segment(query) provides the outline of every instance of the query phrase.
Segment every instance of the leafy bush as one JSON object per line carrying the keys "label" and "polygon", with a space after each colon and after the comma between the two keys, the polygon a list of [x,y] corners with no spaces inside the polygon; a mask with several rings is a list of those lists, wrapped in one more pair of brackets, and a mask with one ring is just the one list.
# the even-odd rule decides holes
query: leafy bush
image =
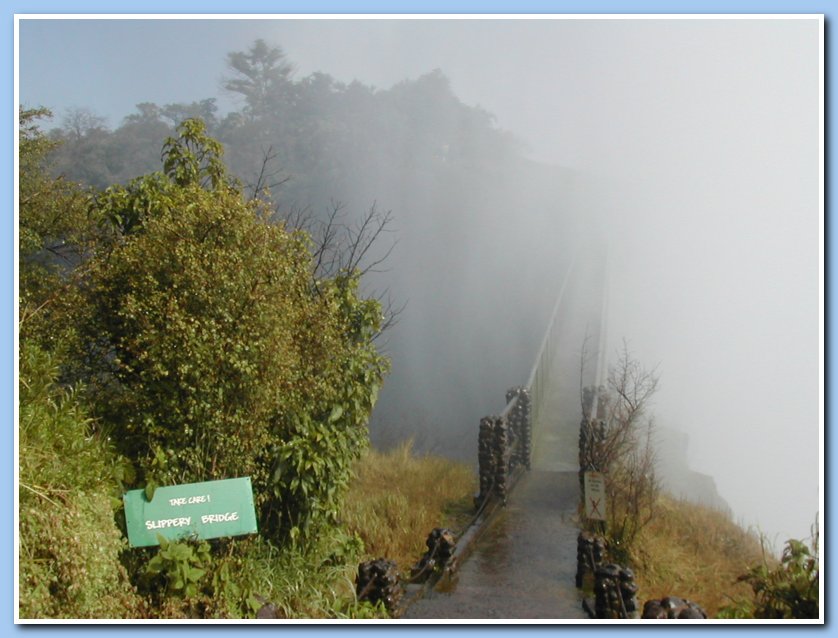
{"label": "leafy bush", "polygon": [[138,483],[148,486],[251,476],[262,533],[273,539],[296,538],[311,530],[312,525],[335,519],[339,497],[348,484],[350,464],[367,443],[366,423],[387,365],[371,343],[382,318],[378,302],[359,298],[357,273],[344,271],[328,281],[313,279],[308,236],[267,223],[268,212],[259,201],[245,199],[238,185],[225,174],[219,144],[205,135],[201,122],[190,119],[164,147],[164,171],[107,190],[96,202],[96,217],[109,220],[114,235],[93,255],[82,292],[85,311],[79,360],[98,414],[111,427],[123,453],[138,462]]}
{"label": "leafy bush", "polygon": [[749,584],[754,594],[754,601],[741,601],[725,608],[720,615],[729,618],[802,619],[815,619],[819,617],[819,545],[817,532],[814,532],[811,547],[802,541],[790,538],[785,545],[779,565],[772,566],[763,557],[763,562],[750,568],[747,573],[740,576],[738,580]]}
{"label": "leafy bush", "polygon": [[114,522],[114,496],[120,492],[114,474],[118,464],[106,440],[91,432],[89,421],[75,394],[55,385],[58,370],[51,356],[33,345],[23,344],[20,365],[19,476],[19,585],[21,618],[111,618],[134,617],[142,614],[141,602],[129,584],[127,575],[119,560],[126,544]]}
{"label": "leafy bush", "polygon": [[198,594],[200,585],[207,575],[207,566],[211,559],[209,543],[205,542],[196,543],[182,542],[171,542],[161,536],[159,540],[160,544],[157,554],[146,564],[143,575],[148,589],[163,591],[171,595],[187,597],[193,597]]}

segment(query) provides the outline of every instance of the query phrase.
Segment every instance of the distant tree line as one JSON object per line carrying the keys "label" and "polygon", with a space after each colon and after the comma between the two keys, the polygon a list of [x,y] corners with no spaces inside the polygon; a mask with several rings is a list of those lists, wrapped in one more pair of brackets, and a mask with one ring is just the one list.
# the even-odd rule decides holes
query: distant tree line
{"label": "distant tree line", "polygon": [[153,171],[160,161],[160,144],[184,119],[201,118],[209,134],[225,145],[225,161],[231,173],[240,177],[249,193],[282,186],[281,198],[288,206],[315,207],[319,213],[329,198],[341,199],[360,175],[379,173],[385,177],[406,166],[493,163],[499,157],[518,151],[514,139],[495,125],[493,116],[482,108],[464,105],[454,94],[448,80],[439,69],[381,91],[358,81],[345,84],[320,71],[295,80],[293,67],[280,47],[257,40],[247,51],[228,53],[228,73],[220,88],[240,98],[241,109],[220,115],[215,96],[191,103],[156,104],[144,101],[112,131],[91,109],[74,109],[65,114],[60,126],[51,131],[52,138],[63,143],[55,150],[53,171],[69,179],[101,188]]}

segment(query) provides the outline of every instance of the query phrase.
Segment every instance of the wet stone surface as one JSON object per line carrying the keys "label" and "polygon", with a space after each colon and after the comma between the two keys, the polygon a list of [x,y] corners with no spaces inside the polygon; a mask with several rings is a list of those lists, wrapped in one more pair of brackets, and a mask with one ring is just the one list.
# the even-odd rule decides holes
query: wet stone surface
{"label": "wet stone surface", "polygon": [[532,471],[523,475],[508,502],[483,533],[451,582],[441,582],[436,590],[409,607],[403,617],[415,619],[587,619],[581,605],[581,598],[575,586],[577,526],[574,521],[579,495],[578,477],[575,472]]}

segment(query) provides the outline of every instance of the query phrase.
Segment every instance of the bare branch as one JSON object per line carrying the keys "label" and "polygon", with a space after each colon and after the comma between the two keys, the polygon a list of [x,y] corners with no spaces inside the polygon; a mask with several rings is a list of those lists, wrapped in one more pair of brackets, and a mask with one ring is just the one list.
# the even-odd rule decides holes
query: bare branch
{"label": "bare branch", "polygon": [[279,156],[273,149],[273,145],[266,148],[262,147],[262,159],[258,175],[255,182],[247,185],[252,191],[251,199],[255,199],[266,193],[287,183],[291,179],[289,175],[277,180],[277,178],[281,173],[280,167],[269,171],[269,166]]}
{"label": "bare branch", "polygon": [[[656,457],[653,442],[654,423],[645,414],[658,385],[658,377],[655,371],[646,371],[632,356],[625,341],[616,364],[609,370],[607,387],[601,390],[604,408],[600,414],[602,420],[598,423],[583,419],[586,445],[580,451],[580,461],[586,466],[606,473],[606,486],[609,535],[614,543],[626,550],[638,533],[652,519],[659,485],[655,472]],[[590,388],[583,388],[583,414],[586,400]],[[583,360],[580,373],[584,372],[584,356],[586,352],[586,342],[583,346]]]}
{"label": "bare branch", "polygon": [[377,332],[373,337],[373,341],[379,339],[381,335],[398,324],[401,316],[407,306],[407,302],[396,305],[390,293],[389,288],[377,296],[377,300],[381,303],[383,319],[381,326]]}

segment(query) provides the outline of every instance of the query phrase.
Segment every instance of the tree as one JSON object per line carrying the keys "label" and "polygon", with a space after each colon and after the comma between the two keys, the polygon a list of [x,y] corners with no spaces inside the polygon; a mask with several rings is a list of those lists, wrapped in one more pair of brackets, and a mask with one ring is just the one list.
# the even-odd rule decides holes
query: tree
{"label": "tree", "polygon": [[53,136],[62,143],[53,152],[54,172],[71,180],[102,189],[116,182],[124,183],[128,180],[151,170],[159,163],[159,151],[161,143],[173,130],[163,121],[160,107],[150,101],[136,104],[136,111],[126,116],[119,127],[113,131],[86,123],[88,115],[81,110],[72,111],[63,121],[64,127],[53,132]]}
{"label": "tree", "polygon": [[164,170],[109,189],[96,200],[95,209],[111,226],[113,235],[96,253],[82,291],[88,311],[80,357],[86,364],[85,379],[101,420],[110,424],[122,453],[137,461],[138,484],[147,486],[251,476],[262,532],[270,538],[297,536],[332,517],[349,477],[349,465],[367,443],[366,423],[388,364],[371,343],[382,322],[379,303],[358,297],[358,273],[346,269],[327,280],[313,280],[309,236],[268,223],[269,210],[263,202],[245,197],[238,183],[226,174],[219,144],[206,136],[201,121],[187,120],[164,146]]}
{"label": "tree", "polygon": [[286,59],[285,55],[280,47],[270,47],[261,39],[257,39],[247,52],[232,52],[228,54],[228,66],[235,74],[224,82],[224,89],[239,94],[244,98],[246,105],[245,111],[253,119],[276,113],[276,106],[282,103],[292,83],[291,78],[294,68]]}
{"label": "tree", "polygon": [[211,133],[218,127],[217,114],[218,109],[215,98],[207,98],[197,102],[187,103],[173,103],[165,105],[161,111],[161,116],[169,121],[175,127],[188,119],[201,119],[206,126],[208,132]]}
{"label": "tree", "polygon": [[67,110],[62,120],[62,127],[67,132],[77,141],[86,136],[93,131],[103,131],[107,130],[106,123],[106,118],[97,115],[89,109],[85,108],[72,108]]}

